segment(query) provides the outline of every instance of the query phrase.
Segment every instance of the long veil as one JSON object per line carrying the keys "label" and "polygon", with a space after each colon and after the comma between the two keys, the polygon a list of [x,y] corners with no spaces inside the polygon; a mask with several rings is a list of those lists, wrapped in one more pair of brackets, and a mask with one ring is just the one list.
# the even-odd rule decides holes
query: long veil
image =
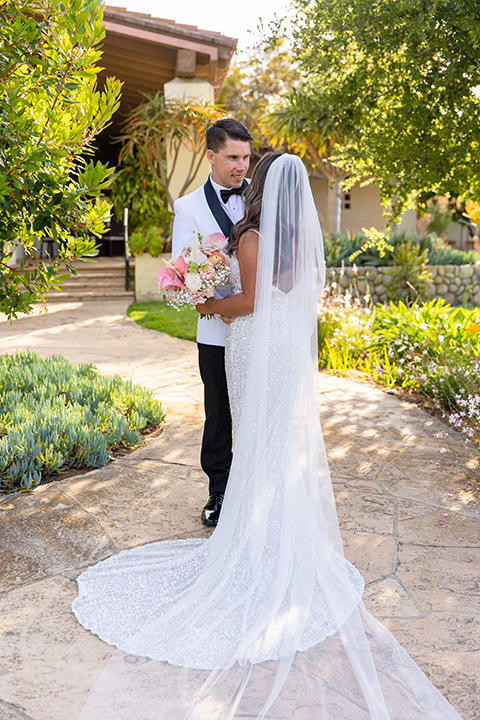
{"label": "long veil", "polygon": [[240,371],[244,385],[241,413],[235,431],[234,458],[220,521],[210,539],[155,543],[124,552],[88,570],[79,580],[80,594],[73,607],[79,622],[119,649],[113,655],[79,716],[83,720],[234,720],[428,720],[460,720],[458,715],[391,635],[365,609],[362,602],[363,580],[353,566],[345,560],[319,418],[316,385],[318,378],[316,307],[325,276],[321,229],[303,163],[295,156],[284,155],[272,162],[265,183],[261,216],[255,308],[252,320],[247,366]]}

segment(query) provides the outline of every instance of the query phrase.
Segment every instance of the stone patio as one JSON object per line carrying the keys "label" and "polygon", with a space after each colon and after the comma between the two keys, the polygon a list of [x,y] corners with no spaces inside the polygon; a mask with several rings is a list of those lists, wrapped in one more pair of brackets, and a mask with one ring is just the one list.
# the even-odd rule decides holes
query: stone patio
{"label": "stone patio", "polygon": [[[32,492],[0,497],[0,720],[75,720],[113,650],[78,624],[69,608],[77,592],[75,578],[85,567],[122,549],[161,539],[208,534],[198,518],[208,490],[198,459],[202,427],[202,392],[194,344],[138,327],[125,317],[127,300],[97,302],[52,304],[45,318],[38,313],[12,322],[0,321],[0,352],[33,349],[43,357],[58,353],[75,362],[94,362],[102,373],[116,373],[150,388],[162,403],[168,417],[162,434],[144,447],[103,468],[37,488]],[[465,720],[479,720],[478,681],[480,677],[480,479],[475,459],[455,432],[414,406],[370,386],[323,374],[320,383],[323,427],[346,553],[366,579],[365,605],[395,636]]]}

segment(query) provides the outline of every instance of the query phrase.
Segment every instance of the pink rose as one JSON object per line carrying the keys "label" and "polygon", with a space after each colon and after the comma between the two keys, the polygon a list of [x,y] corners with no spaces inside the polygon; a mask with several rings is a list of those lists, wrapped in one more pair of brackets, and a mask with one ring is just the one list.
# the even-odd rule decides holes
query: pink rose
{"label": "pink rose", "polygon": [[207,265],[205,268],[200,269],[199,274],[202,279],[206,282],[210,281],[214,278],[215,274],[213,267]]}
{"label": "pink rose", "polygon": [[213,233],[209,235],[204,237],[201,242],[201,247],[202,251],[209,255],[215,252],[224,248],[227,243],[227,238],[221,233]]}
{"label": "pink rose", "polygon": [[157,274],[160,290],[162,290],[169,286],[174,286],[182,288],[185,288],[185,284],[181,281],[174,269],[170,267],[166,267],[158,270]]}

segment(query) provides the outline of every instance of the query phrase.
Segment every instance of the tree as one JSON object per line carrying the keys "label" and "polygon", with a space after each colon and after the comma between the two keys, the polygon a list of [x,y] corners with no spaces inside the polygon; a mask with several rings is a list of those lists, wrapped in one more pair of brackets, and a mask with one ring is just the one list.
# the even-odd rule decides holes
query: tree
{"label": "tree", "polygon": [[179,162],[184,162],[184,158],[180,159],[182,148],[189,150],[190,159],[189,164],[185,165],[184,180],[179,195],[184,195],[195,179],[206,152],[205,135],[208,126],[223,116],[218,107],[207,102],[175,100],[165,98],[162,93],[158,92],[132,111],[124,124],[121,138],[123,142],[119,158],[126,168],[129,163],[138,164],[140,171],[151,177],[162,188],[169,206],[172,211],[174,199],[170,191],[171,181]]}
{"label": "tree", "polygon": [[349,0],[294,0],[297,14],[293,32],[293,52],[305,77],[314,85],[321,78],[322,103],[331,109],[333,121],[350,140],[336,153],[336,160],[350,175],[349,184],[359,179],[378,183],[383,203],[391,205],[394,217],[413,203],[420,192],[432,192],[442,196],[453,188],[464,188],[475,198],[480,198],[480,28],[478,21],[478,0]]}
{"label": "tree", "polygon": [[118,220],[122,220],[124,215],[124,209],[128,207],[128,224],[129,232],[133,233],[152,227],[157,227],[163,237],[169,236],[172,219],[172,214],[169,208],[163,187],[158,183],[150,170],[142,168],[138,158],[131,157],[124,161],[122,166],[114,176],[111,188],[111,199],[115,215]]}
{"label": "tree", "polygon": [[262,120],[265,133],[272,143],[277,146],[285,145],[292,151],[300,155],[306,163],[311,175],[325,177],[327,181],[327,232],[331,235],[340,230],[342,198],[342,185],[348,174],[333,161],[341,139],[341,134],[332,120],[329,109],[320,105],[318,99],[322,95],[302,87],[291,91],[279,106]]}
{"label": "tree", "polygon": [[[327,231],[333,233],[340,228],[342,185],[346,172],[331,162],[338,140],[338,131],[332,125],[324,110],[318,107],[314,94],[303,88],[297,65],[293,60],[291,52],[282,38],[274,37],[250,49],[246,57],[231,68],[220,96],[219,101],[227,111],[246,125],[254,137],[254,150],[260,155],[264,150],[284,149],[298,154],[305,162],[311,175],[327,178]],[[270,25],[271,31],[278,30],[282,22]]]}
{"label": "tree", "polygon": [[[12,319],[45,298],[51,286],[58,286],[67,275],[75,272],[71,260],[95,252],[96,244],[91,235],[100,236],[104,231],[110,205],[100,197],[112,171],[102,164],[87,160],[94,138],[108,123],[118,104],[120,82],[108,78],[103,93],[96,90],[97,63],[101,55],[98,46],[104,35],[102,20],[103,6],[100,0],[70,0],[64,4],[54,0],[3,0],[0,4],[0,310]],[[43,239],[59,242],[58,258],[37,261],[38,245]],[[14,246],[23,246],[25,257],[18,267],[11,267]]]}
{"label": "tree", "polygon": [[225,111],[246,125],[254,139],[254,151],[270,149],[271,139],[261,119],[272,110],[293,88],[299,79],[299,74],[292,60],[291,53],[287,48],[283,39],[275,39],[251,48],[244,59],[240,60],[230,68],[218,101]]}
{"label": "tree", "polygon": [[300,81],[300,75],[283,38],[274,38],[252,48],[245,59],[231,67],[219,98],[220,104],[231,114],[246,125],[254,138],[254,151],[260,156],[264,150],[284,149],[296,153],[304,159],[311,175],[318,175],[327,179],[327,231],[333,233],[340,228],[342,185],[346,172],[332,163],[331,158],[338,140],[338,133],[317,106],[313,95],[297,85]]}

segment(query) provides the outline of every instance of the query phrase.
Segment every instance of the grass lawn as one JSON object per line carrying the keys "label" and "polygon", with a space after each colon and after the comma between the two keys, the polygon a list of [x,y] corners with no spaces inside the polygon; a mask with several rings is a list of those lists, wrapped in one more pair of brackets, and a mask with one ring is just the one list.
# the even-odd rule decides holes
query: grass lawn
{"label": "grass lawn", "polygon": [[195,309],[186,307],[178,310],[170,306],[165,302],[157,301],[133,304],[128,308],[127,313],[128,317],[143,327],[168,334],[174,337],[195,341],[196,335],[197,322],[199,315]]}

